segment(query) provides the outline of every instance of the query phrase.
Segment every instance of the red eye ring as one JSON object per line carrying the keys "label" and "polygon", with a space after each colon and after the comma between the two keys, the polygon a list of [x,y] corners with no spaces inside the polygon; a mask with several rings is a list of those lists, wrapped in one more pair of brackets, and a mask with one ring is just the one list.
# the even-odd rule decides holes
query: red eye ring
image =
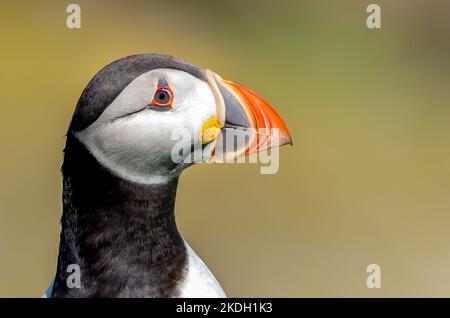
{"label": "red eye ring", "polygon": [[152,101],[147,105],[149,106],[166,107],[172,107],[174,96],[174,95],[171,89],[165,80],[159,80],[158,84],[157,89],[154,94]]}

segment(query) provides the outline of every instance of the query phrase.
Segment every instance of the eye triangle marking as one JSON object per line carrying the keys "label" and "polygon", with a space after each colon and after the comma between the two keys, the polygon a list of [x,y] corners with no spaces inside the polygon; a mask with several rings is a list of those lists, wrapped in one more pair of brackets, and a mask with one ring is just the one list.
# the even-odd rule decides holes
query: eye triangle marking
{"label": "eye triangle marking", "polygon": [[161,78],[158,81],[157,89],[156,90],[151,101],[148,105],[150,109],[164,111],[169,110],[172,106],[174,96],[173,92],[165,79]]}
{"label": "eye triangle marking", "polygon": [[158,84],[159,88],[167,88],[168,86],[167,81],[164,79],[159,79]]}

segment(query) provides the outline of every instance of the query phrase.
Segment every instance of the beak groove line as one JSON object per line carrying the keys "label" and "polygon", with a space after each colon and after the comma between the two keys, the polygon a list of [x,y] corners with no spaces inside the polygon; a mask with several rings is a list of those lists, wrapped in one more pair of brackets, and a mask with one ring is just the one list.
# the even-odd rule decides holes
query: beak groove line
{"label": "beak groove line", "polygon": [[[248,131],[253,131],[253,137],[249,144],[245,146],[245,149],[234,150],[234,155],[243,154],[247,155],[273,147],[278,147],[287,144],[292,144],[292,140],[289,132],[285,124],[278,113],[265,101],[252,91],[234,82],[222,79],[220,76],[209,70],[205,70],[206,75],[208,82],[212,89],[216,101],[217,115],[217,121],[222,129],[228,128],[227,122],[232,128],[233,124],[237,124]],[[276,133],[274,129],[278,130]]]}

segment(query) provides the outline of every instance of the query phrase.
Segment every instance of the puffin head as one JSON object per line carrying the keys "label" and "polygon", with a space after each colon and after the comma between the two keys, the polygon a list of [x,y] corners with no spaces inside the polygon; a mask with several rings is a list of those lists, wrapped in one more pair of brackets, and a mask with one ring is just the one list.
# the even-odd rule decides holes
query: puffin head
{"label": "puffin head", "polygon": [[[221,161],[225,158],[247,155],[265,149],[291,143],[291,138],[284,122],[271,106],[251,91],[235,83],[223,79],[212,71],[192,65],[169,56],[153,54],[144,54],[125,57],[106,66],[95,75],[85,88],[78,102],[67,134],[76,138],[99,163],[120,178],[144,184],[154,184],[163,183],[178,176],[183,169],[195,162],[204,161]],[[222,146],[227,136],[226,132],[246,136],[244,143],[234,145],[226,149]]]}

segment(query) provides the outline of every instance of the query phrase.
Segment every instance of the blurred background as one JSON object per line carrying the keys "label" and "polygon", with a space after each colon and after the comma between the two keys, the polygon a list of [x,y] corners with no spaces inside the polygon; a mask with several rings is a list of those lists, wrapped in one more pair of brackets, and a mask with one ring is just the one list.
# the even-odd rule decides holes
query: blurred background
{"label": "blurred background", "polygon": [[[286,121],[294,140],[294,146],[280,149],[280,171],[273,175],[260,175],[258,164],[232,165],[199,165],[186,170],[181,179],[176,208],[177,220],[182,233],[220,281],[230,297],[387,297],[450,296],[450,1],[376,1],[381,7],[382,29],[368,29],[366,8],[372,1],[271,1],[267,0],[185,1],[75,1],[81,8],[81,29],[67,29],[66,24],[68,1],[10,1],[0,3],[0,34],[1,44],[0,101],[0,297],[40,297],[55,273],[61,214],[61,163],[66,131],[72,112],[84,86],[99,69],[112,61],[130,54],[155,52],[169,54],[214,71],[257,92],[274,106]],[[381,289],[367,289],[366,284],[366,266],[373,263],[381,265]],[[214,190],[207,198],[203,194],[205,188]]]}

